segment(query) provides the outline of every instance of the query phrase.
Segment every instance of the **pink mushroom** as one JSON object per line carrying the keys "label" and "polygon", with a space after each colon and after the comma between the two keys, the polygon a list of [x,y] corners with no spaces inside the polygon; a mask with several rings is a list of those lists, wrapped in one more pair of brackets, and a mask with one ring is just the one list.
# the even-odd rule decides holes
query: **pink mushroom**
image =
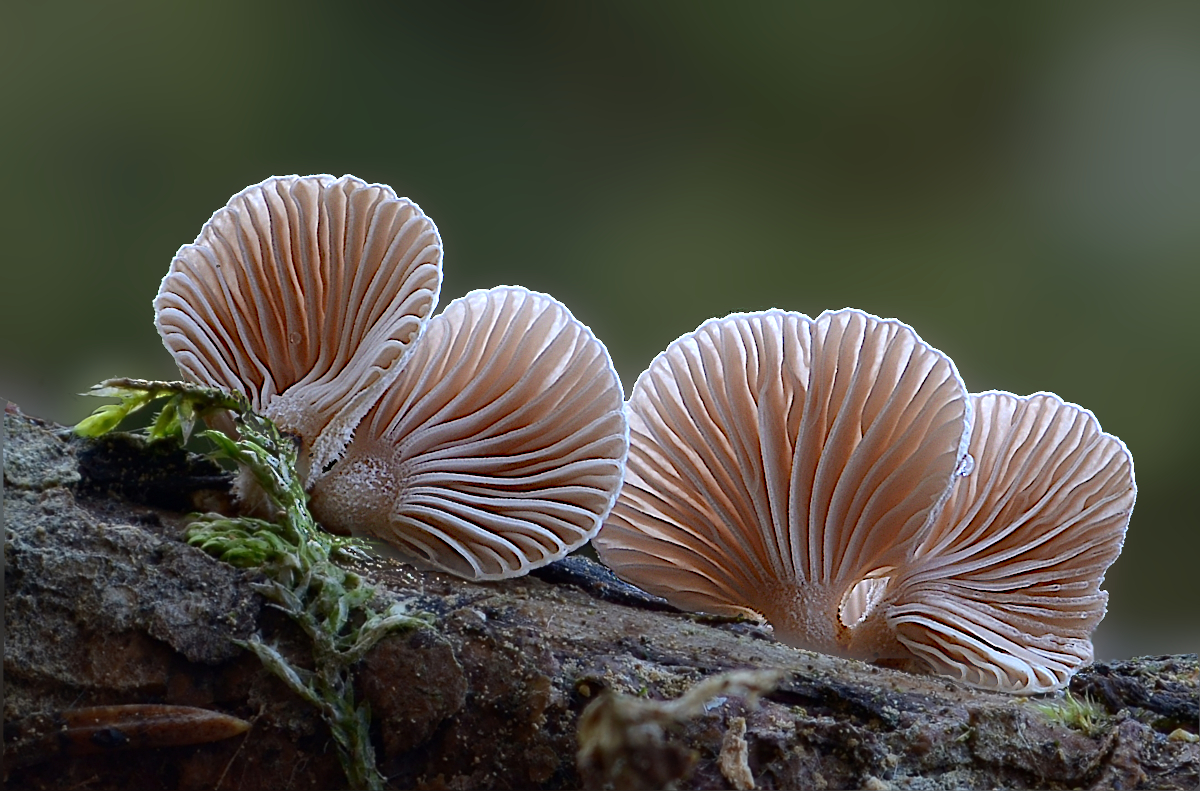
{"label": "pink mushroom", "polygon": [[775,310],[710,321],[671,344],[637,380],[628,404],[631,442],[626,480],[615,508],[594,543],[602,559],[623,578],[688,610],[767,617],[780,639],[798,646],[839,654],[869,655],[897,641],[886,631],[866,633],[839,620],[843,601],[862,581],[890,575],[911,556],[948,494],[956,470],[965,456],[970,414],[966,393],[951,360],[922,342],[908,326],[853,310],[824,313],[815,320],[800,314]]}
{"label": "pink mushroom", "polygon": [[351,176],[272,177],[237,194],[205,224],[195,242],[179,249],[154,301],[156,326],[185,379],[245,394],[254,408],[303,440],[304,461],[311,459],[309,479],[339,456],[361,418],[396,377],[436,303],[440,286],[442,249],[437,229],[415,204],[382,185],[370,185]]}
{"label": "pink mushroom", "polygon": [[599,529],[620,489],[628,441],[621,386],[604,345],[556,299],[518,287],[500,287],[455,300],[431,322],[402,375],[364,420],[341,462],[316,480],[310,508],[325,526],[384,540],[406,557],[470,579],[496,579],[520,575],[561,557],[586,543]]}
{"label": "pink mushroom", "polygon": [[714,319],[673,343],[637,381],[629,402],[631,445],[626,479],[616,505],[595,543],[602,558],[624,578],[688,610],[766,617],[780,639],[795,646],[865,659],[902,659],[976,687],[1026,695],[1061,688],[1092,656],[1091,633],[1105,613],[1104,573],[1119,554],[1136,495],[1131,457],[1120,440],[1102,431],[1092,413],[1045,392],[1024,398],[997,392],[967,397],[951,362],[901,324],[845,309],[816,318],[778,311]]}
{"label": "pink mushroom", "polygon": [[[245,394],[254,408],[300,438],[313,512],[328,528],[382,539],[404,557],[469,578],[495,579],[523,574],[583,545],[597,532],[620,490],[629,438],[621,386],[604,345],[557,300],[516,286],[470,293],[430,320],[440,285],[441,244],[436,227],[414,204],[381,185],[368,185],[352,177],[294,176],[268,179],[236,195],[205,226],[195,244],[180,249],[155,301],[156,325],[185,378]],[[261,507],[260,491],[244,473],[237,494],[248,509]]]}

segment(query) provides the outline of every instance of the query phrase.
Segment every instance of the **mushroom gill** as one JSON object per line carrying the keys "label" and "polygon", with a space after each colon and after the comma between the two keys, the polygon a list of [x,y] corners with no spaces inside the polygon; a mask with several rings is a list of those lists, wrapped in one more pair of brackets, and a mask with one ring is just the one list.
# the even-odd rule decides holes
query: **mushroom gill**
{"label": "mushroom gill", "polygon": [[975,419],[969,447],[976,464],[970,475],[963,476],[909,565],[894,578],[888,602],[878,610],[904,646],[936,672],[977,687],[1022,694],[1045,692],[1065,686],[1074,672],[1093,660],[1090,635],[1105,613],[1107,593],[1100,589],[1106,571],[1119,555],[1136,496],[1132,458],[1120,439],[1103,432],[1092,413],[1046,392],[1022,398],[1002,391],[973,395]]}
{"label": "mushroom gill", "polygon": [[604,345],[560,303],[548,296],[512,286],[473,292],[453,302],[430,323],[402,374],[362,422],[342,461],[315,481],[311,505],[314,515],[327,527],[382,539],[408,557],[469,579],[496,579],[520,575],[563,556],[590,540],[617,498],[629,439],[620,383]]}
{"label": "mushroom gill", "polygon": [[305,458],[311,462],[307,480],[339,457],[358,422],[398,373],[436,303],[440,287],[442,250],[437,228],[412,201],[398,197],[389,187],[346,176],[272,177],[237,194],[205,224],[195,242],[179,249],[154,301],[156,327],[185,379],[246,394],[253,408],[301,438]]}
{"label": "mushroom gill", "polygon": [[613,511],[594,543],[602,559],[625,579],[686,609],[714,613],[764,615],[782,641],[814,650],[860,656],[905,655],[891,630],[864,615],[894,572],[912,555],[946,497],[966,452],[971,407],[953,363],[901,323],[847,308],[811,319],[801,314],[776,310],[714,319],[672,343],[637,380],[628,403],[631,442],[625,482]]}

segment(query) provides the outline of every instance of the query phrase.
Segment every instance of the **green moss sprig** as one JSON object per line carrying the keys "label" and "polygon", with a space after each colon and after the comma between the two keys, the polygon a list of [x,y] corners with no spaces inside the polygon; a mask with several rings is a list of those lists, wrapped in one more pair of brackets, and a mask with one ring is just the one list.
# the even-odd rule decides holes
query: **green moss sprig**
{"label": "green moss sprig", "polygon": [[1110,726],[1111,718],[1105,708],[1086,694],[1077,698],[1068,689],[1061,698],[1039,701],[1030,701],[1030,705],[1045,717],[1049,722],[1074,729],[1089,737],[1100,735]]}
{"label": "green moss sprig", "polygon": [[88,394],[121,399],[119,404],[101,407],[74,428],[78,435],[95,437],[114,429],[129,415],[162,398],[168,399],[148,431],[150,439],[189,439],[197,420],[222,409],[232,413],[237,430],[237,440],[213,429],[198,433],[214,444],[216,454],[233,460],[253,474],[275,511],[274,520],[202,514],[186,530],[187,543],[236,566],[261,570],[267,580],[253,586],[276,608],[286,613],[307,635],[312,645],[313,670],[294,667],[279,651],[256,635],[238,644],[256,654],[262,664],[320,712],[332,731],[343,769],[352,788],[382,789],[385,781],[376,768],[373,747],[369,739],[370,712],[366,702],[355,702],[352,668],[379,640],[391,631],[426,626],[430,623],[398,602],[379,613],[370,607],[376,591],[359,576],[336,565],[334,558],[348,559],[363,552],[361,540],[334,536],[320,529],[308,510],[303,483],[296,471],[298,444],[267,419],[253,412],[244,398],[220,390],[182,382],[112,379],[95,386]]}
{"label": "green moss sprig", "polygon": [[179,436],[185,443],[190,437],[197,419],[221,410],[229,410],[237,414],[250,414],[249,404],[241,395],[183,382],[170,382],[123,378],[108,379],[92,387],[85,395],[120,399],[121,403],[101,406],[74,427],[74,432],[81,437],[98,437],[114,429],[129,416],[155,401],[164,398],[168,398],[148,431],[148,438],[152,441]]}

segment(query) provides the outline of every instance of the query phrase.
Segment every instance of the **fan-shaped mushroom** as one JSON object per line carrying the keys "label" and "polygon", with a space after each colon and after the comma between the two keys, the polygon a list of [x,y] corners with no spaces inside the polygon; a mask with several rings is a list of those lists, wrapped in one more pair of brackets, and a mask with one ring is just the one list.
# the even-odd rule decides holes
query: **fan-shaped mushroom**
{"label": "fan-shaped mushroom", "polygon": [[310,478],[338,457],[359,421],[398,373],[436,303],[441,281],[441,243],[436,227],[415,204],[386,187],[347,176],[272,177],[237,194],[207,222],[194,243],[180,248],[154,302],[156,328],[186,379],[246,394],[255,409],[302,438],[306,458],[311,454]]}
{"label": "fan-shaped mushroom", "polygon": [[1092,413],[1046,392],[1022,398],[1002,391],[973,395],[975,418],[970,444],[975,470],[958,481],[951,497],[908,565],[899,568],[873,620],[886,620],[902,644],[934,670],[974,686],[1024,694],[1043,692],[1065,686],[1076,670],[1092,661],[1091,633],[1103,617],[1108,594],[1099,588],[1107,570],[1119,555],[1136,496],[1132,459],[1122,441],[1102,431]]}
{"label": "fan-shaped mushroom", "polygon": [[593,537],[614,502],[621,483],[628,440],[621,385],[604,346],[558,302],[548,296],[513,286],[469,293],[432,320],[402,374],[362,422],[342,461],[315,482],[311,504],[314,515],[325,525],[383,539],[407,555],[467,578],[494,579],[519,575],[567,554]]}
{"label": "fan-shaped mushroom", "polygon": [[1023,399],[1000,391],[971,396],[967,403],[950,360],[921,343],[909,328],[852,311],[828,313],[813,321],[797,314],[772,311],[711,321],[673,343],[638,380],[630,400],[631,446],[625,484],[609,519],[595,541],[598,552],[621,576],[689,610],[765,615],[781,639],[794,645],[863,658],[905,658],[973,686],[1027,695],[1059,688],[1092,657],[1091,633],[1105,613],[1104,574],[1119,554],[1136,495],[1131,457],[1120,440],[1102,431],[1092,413],[1044,392]]}
{"label": "fan-shaped mushroom", "polygon": [[686,609],[718,613],[764,614],[784,642],[821,651],[864,656],[904,651],[886,628],[869,631],[842,613],[846,601],[873,589],[869,580],[885,578],[910,557],[945,498],[966,451],[970,414],[966,392],[951,360],[924,343],[907,325],[847,309],[816,318],[776,310],[712,320],[672,343],[637,380],[628,404],[631,440],[625,483],[612,513],[594,543],[602,559],[623,578]]}

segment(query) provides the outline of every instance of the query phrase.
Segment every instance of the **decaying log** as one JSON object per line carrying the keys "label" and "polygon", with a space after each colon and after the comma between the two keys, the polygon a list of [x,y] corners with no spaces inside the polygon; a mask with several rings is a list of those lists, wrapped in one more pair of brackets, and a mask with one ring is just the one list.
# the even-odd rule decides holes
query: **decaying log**
{"label": "decaying log", "polygon": [[[359,691],[371,704],[379,765],[393,787],[435,789],[625,787],[728,788],[1195,788],[1200,782],[1200,745],[1196,738],[1200,675],[1195,654],[1093,665],[1076,676],[1071,689],[1096,704],[1088,717],[1052,716],[1029,700],[968,690],[944,680],[792,649],[775,642],[763,626],[680,614],[611,580],[596,565],[577,560],[530,578],[478,585],[381,559],[357,569],[377,585],[382,599],[401,599],[432,616],[433,626],[390,636],[369,653],[358,670]],[[224,501],[229,478],[209,461],[123,435],[85,442],[9,408],[4,474],[6,632],[4,649],[6,782],[12,788],[312,789],[345,787],[330,737],[318,714],[232,642],[257,632],[302,666],[307,650],[299,631],[251,590],[255,575],[218,562],[181,541],[188,510],[209,510]],[[248,720],[251,729],[230,739],[123,750],[78,755],[65,748],[32,758],[26,734],[33,719],[84,707],[164,703],[208,709]],[[610,751],[586,743],[582,761],[576,733],[585,708],[603,697]],[[748,700],[747,676],[765,688],[756,701]],[[707,682],[688,702],[668,704]],[[765,672],[724,678],[732,670]]]}

